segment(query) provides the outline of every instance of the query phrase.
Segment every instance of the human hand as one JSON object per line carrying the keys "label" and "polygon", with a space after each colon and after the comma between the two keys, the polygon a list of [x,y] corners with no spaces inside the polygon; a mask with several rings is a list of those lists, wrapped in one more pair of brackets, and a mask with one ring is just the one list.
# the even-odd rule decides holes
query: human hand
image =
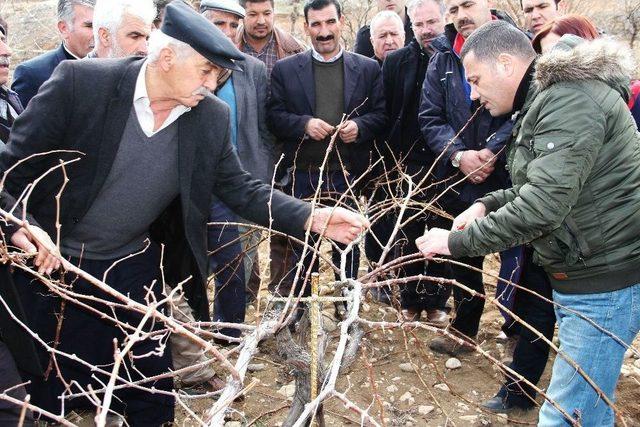
{"label": "human hand", "polygon": [[448,240],[450,233],[450,231],[438,228],[432,228],[422,236],[416,239],[416,246],[425,258],[429,259],[434,257],[436,255],[450,255],[448,244]]}
{"label": "human hand", "polygon": [[358,136],[359,131],[358,126],[355,121],[350,120],[346,120],[340,128],[339,135],[344,143],[350,143],[355,142]]}
{"label": "human hand", "polygon": [[472,205],[466,210],[455,218],[453,222],[452,231],[456,231],[465,229],[471,222],[478,218],[483,218],[486,214],[486,208],[483,203],[477,202]]}
{"label": "human hand", "polygon": [[328,207],[316,209],[308,220],[305,228],[310,230],[323,236],[344,244],[350,243],[357,238],[357,236],[370,226],[369,222],[365,217],[360,214],[341,207]]}
{"label": "human hand", "polygon": [[318,141],[322,141],[334,131],[334,127],[322,120],[315,118],[311,118],[307,123],[305,127],[305,133],[312,139]]}
{"label": "human hand", "polygon": [[54,270],[60,269],[59,253],[55,245],[47,233],[39,227],[29,226],[29,228],[22,227],[11,236],[11,240],[12,244],[27,253],[31,253],[38,252],[34,262],[40,274],[46,273],[48,276]]}
{"label": "human hand", "polygon": [[487,178],[494,170],[494,165],[495,161],[487,160],[487,154],[485,150],[492,154],[489,159],[494,155],[487,148],[479,151],[473,150],[465,150],[460,160],[460,165],[459,169],[469,178],[471,183],[478,184],[484,182]]}

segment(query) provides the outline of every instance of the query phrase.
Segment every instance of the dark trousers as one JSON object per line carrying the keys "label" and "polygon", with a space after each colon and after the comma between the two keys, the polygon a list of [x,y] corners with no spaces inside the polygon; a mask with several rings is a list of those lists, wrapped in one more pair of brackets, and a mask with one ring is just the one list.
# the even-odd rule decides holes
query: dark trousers
{"label": "dark trousers", "polygon": [[[526,327],[518,324],[519,336],[510,367],[532,383],[536,385],[544,371],[548,358],[550,349],[547,343],[541,339]],[[518,289],[515,294],[514,312],[526,322],[549,340],[553,338],[554,328],[556,320],[552,303],[545,302],[539,297],[523,290]],[[547,275],[543,269],[531,262],[531,250],[527,247],[521,280],[522,286],[550,300],[552,299],[552,289]],[[506,384],[500,391],[500,396],[509,400],[520,406],[531,407],[536,394],[530,386],[511,378],[507,373]]]}
{"label": "dark trousers", "polygon": [[[13,357],[6,345],[0,340],[0,393],[3,393],[10,389],[13,389],[6,393],[13,398],[23,401],[27,395],[24,387],[15,387],[23,382],[18,371]],[[0,400],[0,426],[18,426],[22,408],[19,406],[4,400]],[[32,418],[31,411],[26,411],[25,425],[30,426],[34,424]]]}
{"label": "dark trousers", "polygon": [[[451,228],[451,221],[434,214],[428,213],[419,216],[414,220],[405,225],[396,235],[395,241],[385,260],[386,263],[403,256],[419,253],[415,240],[424,234],[426,230],[435,227],[447,229]],[[433,309],[444,309],[447,300],[451,292],[449,286],[445,287],[429,281],[411,281],[400,285],[401,308],[409,308],[418,310]],[[389,241],[398,219],[397,212],[389,212],[372,225],[371,232],[376,235],[377,240],[367,235],[365,242],[366,257],[372,262],[376,262],[380,259],[384,247]],[[449,267],[444,264],[419,260],[401,267],[397,271],[397,277],[404,277],[415,276],[419,274],[449,278],[451,274]],[[396,197],[401,198],[406,197],[409,188],[404,183],[391,189],[396,195],[389,194],[390,187],[383,185],[377,188],[372,197],[374,205]],[[413,177],[414,182],[420,182],[428,169],[425,165],[414,162],[408,162],[404,167],[404,172]],[[416,210],[408,209],[403,216],[403,222],[415,215]],[[419,200],[430,201],[430,195],[436,195],[430,193],[419,196]],[[426,180],[427,185],[433,180]],[[385,175],[383,181],[389,180]]]}
{"label": "dark trousers", "polygon": [[[347,191],[348,183],[341,171],[325,172],[320,190],[321,197],[320,202],[325,206],[333,206],[343,193]],[[286,188],[286,192],[300,199],[310,198],[314,196],[320,178],[319,172],[307,171],[295,171],[295,180]],[[319,272],[319,256],[312,264],[313,251],[307,250],[306,255],[302,261],[303,267],[301,275],[295,285],[295,292],[297,296],[304,285],[304,296],[310,295],[310,285],[305,280],[306,272]],[[353,279],[357,276],[359,260],[359,250],[356,245],[347,257],[346,264],[346,276]],[[345,249],[346,245],[336,244],[338,250],[332,247],[332,261],[335,266],[340,267],[340,251]],[[299,245],[294,245],[294,253],[296,260],[302,259],[303,247]],[[348,195],[341,204],[352,206],[353,202]],[[313,234],[309,240],[309,244],[313,246],[316,242],[318,236]],[[288,274],[295,275],[296,268]],[[336,272],[336,281],[340,278]]]}
{"label": "dark trousers", "polygon": [[[508,249],[500,253],[501,261],[499,276],[500,278],[516,284],[520,283],[526,253],[524,245]],[[513,311],[515,302],[516,288],[512,285],[499,280],[496,286],[496,296],[501,305],[507,309]],[[511,315],[502,309],[499,310],[504,319],[502,329],[505,334],[510,337],[518,334],[520,325],[512,319]]]}
{"label": "dark trousers", "polygon": [[[479,296],[472,297],[470,293],[455,285],[453,289],[455,315],[450,325],[459,332],[469,337],[475,337],[478,332],[480,320],[483,312],[485,300]],[[463,285],[478,292],[479,294],[484,295],[484,289],[482,271],[478,272],[462,266],[451,264],[453,278]],[[455,261],[457,261],[482,270],[483,266],[484,257],[473,257],[471,258],[460,258]]]}
{"label": "dark trousers", "polygon": [[293,247],[294,243],[286,237],[281,235],[274,234],[271,236],[270,249],[270,281],[268,287],[269,291],[275,294],[288,295],[292,287],[292,282],[295,271],[295,259]]}
{"label": "dark trousers", "polygon": [[[215,277],[214,320],[231,323],[244,323],[246,308],[246,294],[242,247],[239,237],[238,227],[234,225],[210,225],[208,229],[209,269]],[[210,222],[238,222],[238,217],[222,202],[218,200],[213,203],[210,214]],[[240,337],[240,329],[224,328],[220,332],[228,336],[235,337]]]}
{"label": "dark trousers", "polygon": [[[450,286],[443,286],[430,281],[419,280],[408,282],[402,286],[401,299],[402,308],[409,308],[418,310],[437,309],[445,310],[446,302],[451,292]],[[418,253],[419,251],[415,243],[416,239],[424,234],[426,229],[437,227],[442,228],[448,221],[434,214],[427,214],[409,223],[402,229],[400,234],[402,239],[400,252],[400,256]],[[399,276],[404,277],[414,276],[422,274],[431,276],[448,278],[451,274],[447,264],[421,260],[407,265],[400,269]]]}
{"label": "dark trousers", "polygon": [[[114,338],[120,348],[123,344],[125,337],[122,331],[111,322],[71,302],[62,303],[60,298],[50,293],[44,285],[19,271],[15,275],[15,284],[21,294],[30,325],[41,338],[50,344],[54,343],[60,313],[62,318],[57,348],[65,353],[77,355],[81,359],[110,372],[114,360]],[[108,285],[137,302],[145,304],[146,299],[162,299],[163,286],[160,277],[160,251],[158,245],[152,245],[143,253],[122,261],[109,271],[105,281]],[[134,388],[117,389],[110,409],[125,416],[131,426],[157,426],[174,420],[174,400],[172,396],[151,393]],[[168,348],[161,347],[166,341],[160,342],[156,339],[147,339],[135,344],[129,355],[145,357],[126,357],[124,366],[119,369],[119,376],[135,381],[169,372],[172,366],[171,353]],[[26,388],[32,397],[32,403],[53,413],[61,413],[61,402],[58,397],[68,393],[54,368],[42,377],[24,376],[33,382]],[[75,381],[86,390],[89,385],[95,390],[101,389],[110,376],[97,372],[93,372],[85,366],[58,355],[56,359],[65,382]],[[118,308],[111,309],[103,304],[84,300],[84,302],[99,311],[116,317],[120,321],[137,328],[142,318],[140,314]],[[71,274],[65,274],[63,280],[77,293],[111,301],[115,301],[86,281]],[[112,266],[115,260],[102,261],[70,258],[71,262],[98,279]],[[174,386],[172,376],[164,379],[142,383],[144,387],[170,392]],[[83,397],[65,401],[65,412],[77,408],[95,408],[94,404]],[[46,369],[52,357],[39,347],[42,366]],[[143,330],[150,332],[164,327],[156,322],[147,323]],[[73,392],[78,392],[77,387],[73,387]],[[117,380],[116,385],[123,384]]]}

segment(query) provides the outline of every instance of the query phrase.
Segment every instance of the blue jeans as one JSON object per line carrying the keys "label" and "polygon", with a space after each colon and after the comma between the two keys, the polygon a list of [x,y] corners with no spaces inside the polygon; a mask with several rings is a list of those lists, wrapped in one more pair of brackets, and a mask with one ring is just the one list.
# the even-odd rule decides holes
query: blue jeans
{"label": "blue jeans", "polygon": [[[558,305],[555,309],[559,331],[560,351],[582,368],[585,372],[610,400],[614,401],[614,392],[623,362],[626,347],[567,309],[571,309],[590,319],[605,330],[615,335],[628,345],[632,343],[640,328],[640,283],[618,291],[593,294],[563,294],[553,291],[553,299]],[[556,357],[547,396],[554,401],[570,415],[581,422],[583,426],[614,426],[613,411],[576,370],[560,355],[560,354]],[[569,425],[569,421],[546,400],[540,412],[538,425],[544,427]]]}

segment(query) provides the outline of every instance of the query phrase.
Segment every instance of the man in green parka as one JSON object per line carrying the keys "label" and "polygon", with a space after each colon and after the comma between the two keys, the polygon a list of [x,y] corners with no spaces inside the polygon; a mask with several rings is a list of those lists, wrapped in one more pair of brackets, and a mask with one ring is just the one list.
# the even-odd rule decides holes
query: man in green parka
{"label": "man in green parka", "polygon": [[[495,20],[478,29],[467,41],[461,55],[472,93],[494,116],[512,113],[516,123],[507,155],[513,188],[488,194],[455,219],[452,231],[432,229],[415,242],[426,258],[440,254],[454,257],[477,256],[528,243],[534,247],[534,261],[546,269],[552,285],[561,351],[555,361],[547,397],[561,408],[561,412],[546,400],[540,412],[539,426],[560,426],[577,421],[588,426],[614,426],[614,412],[610,406],[626,350],[640,330],[640,137],[627,107],[630,77],[634,65],[630,52],[612,41],[604,39],[570,46],[562,38],[558,48],[538,59],[525,35],[509,25]],[[579,365],[590,380],[576,371]]]}

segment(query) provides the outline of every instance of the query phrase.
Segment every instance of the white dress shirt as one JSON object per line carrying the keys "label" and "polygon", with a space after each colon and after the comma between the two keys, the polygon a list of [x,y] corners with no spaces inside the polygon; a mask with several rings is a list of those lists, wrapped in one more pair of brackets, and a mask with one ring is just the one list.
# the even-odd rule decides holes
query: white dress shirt
{"label": "white dress shirt", "polygon": [[159,129],[154,131],[154,125],[155,121],[153,112],[151,108],[146,85],[146,73],[148,62],[144,61],[137,79],[134,95],[133,103],[138,120],[141,127],[146,136],[150,137],[173,123],[183,114],[191,110],[191,108],[182,105],[178,105],[172,109],[169,115]]}

